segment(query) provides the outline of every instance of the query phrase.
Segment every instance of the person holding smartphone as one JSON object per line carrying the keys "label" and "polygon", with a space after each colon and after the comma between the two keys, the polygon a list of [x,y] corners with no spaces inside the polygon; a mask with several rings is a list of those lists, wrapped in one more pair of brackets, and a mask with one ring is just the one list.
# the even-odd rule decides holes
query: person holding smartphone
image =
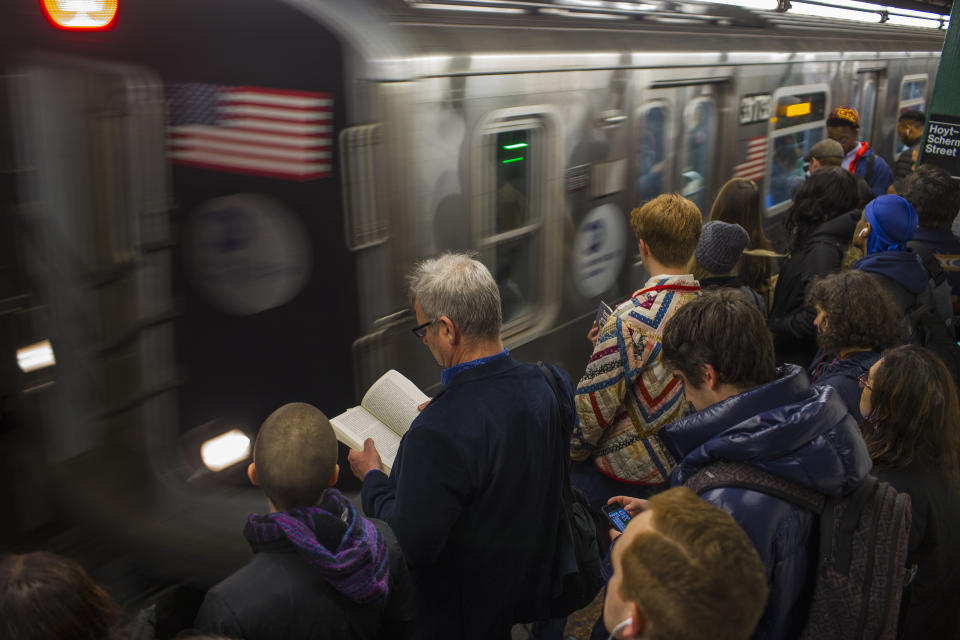
{"label": "person holding smartphone", "polygon": [[622,533],[616,532],[610,555],[613,571],[607,585],[603,611],[603,623],[612,638],[711,638],[717,640],[745,640],[749,638],[762,614],[766,603],[767,589],[764,565],[747,535],[725,511],[701,499],[689,489],[677,487],[656,495],[648,500],[619,496],[611,499],[604,511],[613,513],[613,523],[625,516],[630,518]]}

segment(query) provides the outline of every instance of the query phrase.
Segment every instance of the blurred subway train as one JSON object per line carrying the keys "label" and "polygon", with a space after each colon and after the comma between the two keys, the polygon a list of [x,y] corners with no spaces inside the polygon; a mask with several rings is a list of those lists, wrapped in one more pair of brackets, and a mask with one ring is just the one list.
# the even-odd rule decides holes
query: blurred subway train
{"label": "blurred subway train", "polygon": [[25,532],[50,519],[78,523],[131,550],[159,574],[215,581],[246,556],[240,529],[247,511],[263,510],[262,497],[242,481],[250,440],[269,411],[288,401],[306,401],[332,416],[355,404],[367,386],[389,368],[399,369],[430,394],[439,384],[437,365],[415,337],[403,276],[416,260],[447,250],[473,250],[493,270],[502,290],[505,342],[517,359],[553,361],[579,377],[590,351],[585,337],[598,303],[622,301],[646,278],[629,226],[630,209],[661,192],[680,191],[707,212],[720,186],[733,175],[755,179],[766,199],[765,227],[774,240],[789,199],[782,185],[800,173],[803,153],[824,136],[826,114],[838,104],[854,104],[861,112],[861,136],[889,160],[897,150],[896,119],[900,111],[924,107],[933,86],[945,30],[852,22],[680,0],[634,2],[349,0],[42,0],[5,6],[0,107],[3,172],[2,359],[4,406],[3,446],[13,530]]}

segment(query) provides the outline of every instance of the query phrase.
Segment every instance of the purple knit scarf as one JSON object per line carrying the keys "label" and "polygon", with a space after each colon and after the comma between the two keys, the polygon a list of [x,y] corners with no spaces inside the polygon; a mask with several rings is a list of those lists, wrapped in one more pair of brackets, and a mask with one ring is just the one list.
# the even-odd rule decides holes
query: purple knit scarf
{"label": "purple knit scarf", "polygon": [[[354,601],[360,603],[369,603],[384,600],[388,593],[389,566],[387,549],[382,536],[372,523],[358,514],[351,502],[334,489],[327,489],[319,506],[261,515],[251,513],[243,533],[249,542],[263,544],[286,540],[293,544],[304,559],[319,571],[330,585]],[[347,529],[333,553],[319,542],[315,533],[322,519],[331,516],[345,522]]]}

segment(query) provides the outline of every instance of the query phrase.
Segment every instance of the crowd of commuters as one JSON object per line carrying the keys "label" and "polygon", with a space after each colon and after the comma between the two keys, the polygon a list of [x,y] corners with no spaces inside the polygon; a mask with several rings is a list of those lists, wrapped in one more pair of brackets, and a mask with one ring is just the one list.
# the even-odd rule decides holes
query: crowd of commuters
{"label": "crowd of commuters", "polygon": [[[606,584],[593,638],[797,639],[808,622],[819,560],[819,514],[782,495],[745,484],[698,489],[698,478],[718,464],[734,464],[829,500],[852,495],[871,473],[910,497],[909,570],[893,638],[960,637],[960,400],[942,353],[925,348],[914,324],[920,308],[946,331],[956,331],[960,243],[949,231],[960,206],[960,190],[944,171],[927,165],[908,172],[888,195],[891,170],[857,135],[857,111],[841,106],[828,119],[829,138],[810,149],[811,175],[798,184],[786,218],[786,256],[780,265],[763,231],[760,192],[751,181],[733,179],[722,188],[705,224],[696,204],[676,194],[662,194],[632,211],[631,226],[649,279],[586,336],[593,348],[576,382],[561,368],[517,362],[501,341],[502,303],[496,280],[482,263],[465,254],[445,254],[417,264],[409,279],[416,333],[441,369],[441,389],[425,404],[402,439],[391,472],[385,473],[372,439],[349,455],[350,472],[362,481],[360,509],[334,488],[340,474],[334,430],[320,409],[300,402],[281,406],[265,420],[258,434],[247,476],[265,494],[266,513],[251,514],[242,532],[253,552],[251,560],[207,593],[195,621],[200,638],[467,638],[505,640],[517,623],[533,623],[532,632],[543,640],[562,638],[566,589],[588,569],[582,560],[570,494],[594,510],[619,504],[632,518],[622,532],[599,527],[601,541],[611,540],[603,566]],[[0,556],[0,638],[149,640],[149,610],[129,617],[74,562],[50,553]],[[864,255],[848,269],[840,269],[853,245]],[[908,111],[903,130],[918,119]],[[860,179],[873,191],[863,198]]]}

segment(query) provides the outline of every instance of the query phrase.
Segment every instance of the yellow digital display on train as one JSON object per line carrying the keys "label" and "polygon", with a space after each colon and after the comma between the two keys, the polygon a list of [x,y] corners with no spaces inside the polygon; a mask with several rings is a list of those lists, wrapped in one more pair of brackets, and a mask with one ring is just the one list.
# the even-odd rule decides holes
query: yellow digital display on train
{"label": "yellow digital display on train", "polygon": [[811,102],[804,102],[804,103],[789,105],[785,107],[783,115],[789,118],[808,115],[811,113],[812,107]]}

